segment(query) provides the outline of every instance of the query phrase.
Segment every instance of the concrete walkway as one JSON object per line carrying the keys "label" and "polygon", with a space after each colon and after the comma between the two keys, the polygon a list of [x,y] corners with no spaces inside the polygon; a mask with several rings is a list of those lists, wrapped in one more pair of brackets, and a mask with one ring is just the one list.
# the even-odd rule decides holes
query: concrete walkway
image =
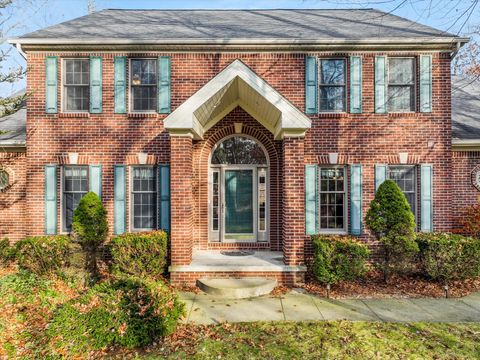
{"label": "concrete walkway", "polygon": [[266,296],[256,298],[239,300],[235,299],[231,300],[222,299],[203,293],[180,293],[181,298],[187,304],[187,318],[183,321],[200,324],[209,324],[223,322],[276,321],[287,320],[294,321],[327,320],[376,321],[401,322],[415,322],[419,321],[440,322],[480,322],[480,292],[461,299],[377,299],[355,300],[338,300],[321,298],[299,291],[294,290],[280,297]]}

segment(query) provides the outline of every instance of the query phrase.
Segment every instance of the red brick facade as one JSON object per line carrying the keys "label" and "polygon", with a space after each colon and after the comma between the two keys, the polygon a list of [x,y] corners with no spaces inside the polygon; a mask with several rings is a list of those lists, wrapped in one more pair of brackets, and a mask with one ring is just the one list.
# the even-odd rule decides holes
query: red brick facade
{"label": "red brick facade", "polygon": [[[15,241],[26,235],[42,234],[44,230],[44,165],[68,163],[68,152],[80,153],[80,163],[103,165],[103,200],[109,215],[110,228],[113,232],[113,165],[135,163],[137,152],[149,153],[149,163],[171,163],[171,191],[172,237],[171,264],[188,264],[195,249],[250,248],[283,251],[286,265],[301,265],[311,253],[310,240],[305,234],[304,203],[304,164],[326,164],[328,153],[338,152],[340,164],[363,164],[363,216],[374,195],[374,164],[398,164],[398,152],[409,152],[408,164],[433,164],[434,231],[448,231],[452,229],[452,211],[478,198],[465,177],[478,162],[478,154],[459,153],[455,155],[452,167],[450,84],[450,53],[433,52],[433,113],[374,114],[374,52],[363,53],[362,114],[321,114],[310,116],[313,125],[304,138],[289,138],[274,140],[273,135],[257,121],[240,108],[234,110],[205,133],[203,140],[194,140],[186,136],[170,136],[163,126],[164,115],[114,114],[113,56],[146,57],[171,55],[171,103],[174,110],[235,59],[239,59],[300,110],[304,111],[305,53],[165,53],[128,54],[99,52],[79,54],[73,56],[101,56],[103,60],[103,109],[101,114],[63,114],[61,110],[61,84],[62,62],[59,61],[58,114],[45,114],[45,56],[73,57],[71,53],[30,52],[28,56],[28,92],[32,94],[28,101],[27,153],[7,163],[17,174],[19,181],[0,195],[1,213],[0,236],[7,236]],[[266,148],[270,163],[270,243],[244,244],[208,243],[208,169],[211,150],[220,139],[235,133],[233,122],[243,123],[242,133],[253,137]],[[321,57],[349,57],[350,53],[317,53]],[[189,275],[178,273],[172,275],[173,281],[188,281]],[[60,200],[58,206],[58,232],[62,230]],[[387,55],[418,56],[418,53],[387,53]],[[283,282],[283,275],[273,275]],[[369,239],[365,230],[362,239]],[[349,94],[347,85],[347,110]]]}
{"label": "red brick facade", "polygon": [[26,228],[24,222],[25,217],[26,177],[26,159],[25,152],[19,151],[2,152],[0,146],[0,171],[6,171],[9,179],[9,185],[0,192],[0,240],[7,238],[13,243],[25,237],[26,233]]}

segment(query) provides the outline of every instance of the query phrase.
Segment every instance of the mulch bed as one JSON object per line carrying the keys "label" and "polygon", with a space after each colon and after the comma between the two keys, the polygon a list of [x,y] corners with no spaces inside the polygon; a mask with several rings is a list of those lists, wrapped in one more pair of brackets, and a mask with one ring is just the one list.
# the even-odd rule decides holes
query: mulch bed
{"label": "mulch bed", "polygon": [[[377,270],[372,270],[363,277],[365,278],[354,281],[342,282],[331,287],[330,294],[330,298],[423,298],[427,297],[436,298],[445,298],[445,290],[442,284],[430,281],[420,276],[414,275],[406,276],[392,275],[388,283],[384,283],[382,273]],[[454,298],[463,297],[480,290],[480,278],[459,281],[452,281],[449,285],[449,297]],[[327,297],[327,293],[325,285],[321,284],[314,280],[311,275],[307,275],[306,284],[301,287],[310,293],[323,297]]]}

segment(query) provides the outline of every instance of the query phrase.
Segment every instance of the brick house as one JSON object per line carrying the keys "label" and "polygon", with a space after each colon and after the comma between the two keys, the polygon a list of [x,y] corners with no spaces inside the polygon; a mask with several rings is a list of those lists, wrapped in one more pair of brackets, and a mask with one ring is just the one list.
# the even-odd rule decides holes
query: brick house
{"label": "brick house", "polygon": [[[480,131],[475,139],[464,140],[465,130],[452,142],[451,86],[450,61],[467,40],[378,10],[104,10],[10,40],[27,58],[27,110],[3,120],[3,128],[21,128],[0,138],[0,235],[15,241],[27,235],[69,233],[73,211],[87,190],[100,194],[108,212],[111,235],[159,228],[169,231],[171,244],[170,275],[173,283],[193,283],[200,277],[265,276],[289,284],[302,281],[311,252],[310,233],[352,234],[375,246],[362,221],[377,188],[387,177],[395,180],[403,190],[415,215],[419,231],[451,231],[455,225],[455,214],[467,203],[476,202],[476,190],[470,177],[480,157]],[[253,255],[240,259],[223,255],[228,250],[255,251]]]}

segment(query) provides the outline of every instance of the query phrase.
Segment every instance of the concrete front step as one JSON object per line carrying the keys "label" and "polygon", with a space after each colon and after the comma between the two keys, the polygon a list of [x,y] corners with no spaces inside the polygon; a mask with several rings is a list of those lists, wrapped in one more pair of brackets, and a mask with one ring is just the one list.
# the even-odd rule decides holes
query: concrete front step
{"label": "concrete front step", "polygon": [[222,298],[235,299],[249,298],[264,295],[269,293],[274,289],[277,284],[277,281],[273,279],[260,278],[252,277],[253,278],[231,279],[209,278],[199,279],[197,282],[197,286],[202,290],[208,294],[214,295]]}

